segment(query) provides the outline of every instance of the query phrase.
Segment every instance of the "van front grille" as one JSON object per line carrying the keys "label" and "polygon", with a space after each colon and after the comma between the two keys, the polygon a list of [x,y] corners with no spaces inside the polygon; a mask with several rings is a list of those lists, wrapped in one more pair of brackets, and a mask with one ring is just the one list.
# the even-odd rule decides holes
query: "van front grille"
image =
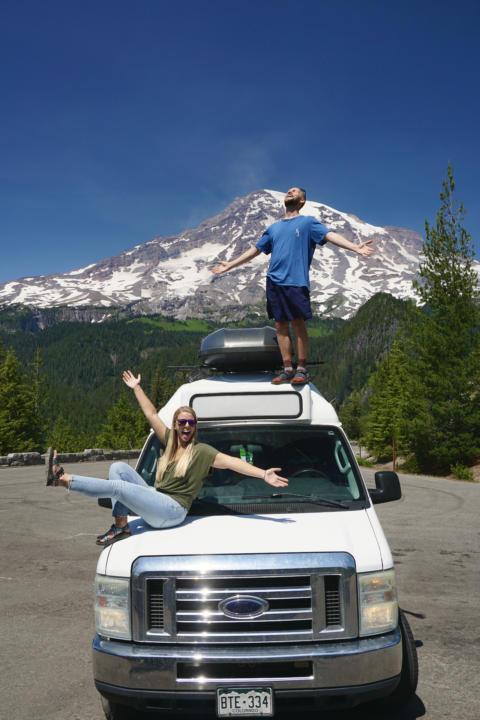
{"label": "van front grille", "polygon": [[[141,642],[173,642],[198,646],[202,644],[262,644],[286,642],[307,642],[315,640],[354,637],[357,629],[355,572],[353,566],[340,562],[334,563],[331,559],[343,558],[346,554],[326,554],[325,567],[314,567],[325,554],[312,554],[312,567],[293,569],[295,554],[251,556],[257,559],[252,562],[248,556],[204,556],[204,560],[190,556],[186,558],[140,558],[134,563],[132,598],[134,640]],[[255,572],[243,569],[251,564],[257,567]],[[168,560],[167,567],[162,567],[162,560]],[[267,567],[283,563],[284,567]],[[239,567],[229,568],[234,561]],[[266,567],[262,567],[258,558],[262,559]],[[209,559],[214,567],[208,569]],[[188,562],[188,568],[182,567]]]}
{"label": "van front grille", "polygon": [[[310,576],[283,576],[232,577],[226,578],[217,577],[188,579],[179,578],[176,582],[176,617],[177,635],[197,639],[207,634],[212,637],[248,633],[249,637],[267,634],[312,633],[312,596]],[[229,617],[220,609],[219,605],[230,598],[243,598],[254,597],[266,602],[267,609],[256,618]]]}

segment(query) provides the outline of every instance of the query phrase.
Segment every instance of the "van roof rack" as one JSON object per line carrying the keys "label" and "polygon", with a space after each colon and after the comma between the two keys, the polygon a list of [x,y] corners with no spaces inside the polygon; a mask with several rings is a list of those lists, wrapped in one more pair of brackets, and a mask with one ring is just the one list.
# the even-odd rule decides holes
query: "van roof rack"
{"label": "van roof rack", "polygon": [[[202,361],[201,367],[217,370],[236,372],[267,371],[274,372],[283,367],[282,359],[275,329],[269,326],[259,328],[220,329],[211,333],[202,340],[199,352],[199,356]],[[324,363],[320,362],[307,363],[310,367]]]}
{"label": "van roof rack", "polygon": [[[259,328],[220,329],[211,333],[202,340],[199,352],[200,363],[196,365],[175,365],[167,366],[171,369],[190,371],[218,371],[229,372],[278,371],[283,365],[275,329],[269,326]],[[323,360],[318,362],[309,362],[308,366],[317,366],[323,364]]]}

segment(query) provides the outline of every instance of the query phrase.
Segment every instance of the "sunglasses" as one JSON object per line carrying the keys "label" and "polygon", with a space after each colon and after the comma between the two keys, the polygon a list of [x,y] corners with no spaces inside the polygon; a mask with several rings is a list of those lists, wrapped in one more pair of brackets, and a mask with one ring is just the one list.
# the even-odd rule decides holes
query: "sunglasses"
{"label": "sunglasses", "polygon": [[187,424],[193,427],[196,425],[196,420],[194,419],[177,419],[177,421],[181,426],[185,426]]}

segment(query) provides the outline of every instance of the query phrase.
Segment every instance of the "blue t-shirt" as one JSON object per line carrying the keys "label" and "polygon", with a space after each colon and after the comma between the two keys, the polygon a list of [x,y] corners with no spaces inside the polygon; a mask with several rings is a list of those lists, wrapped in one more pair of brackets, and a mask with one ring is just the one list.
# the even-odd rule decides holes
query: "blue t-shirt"
{"label": "blue t-shirt", "polygon": [[272,254],[267,275],[277,285],[304,287],[310,288],[309,271],[316,245],[322,245],[326,242],[325,235],[330,231],[314,217],[300,215],[290,219],[284,219],[273,224],[267,228],[255,247],[265,254]]}

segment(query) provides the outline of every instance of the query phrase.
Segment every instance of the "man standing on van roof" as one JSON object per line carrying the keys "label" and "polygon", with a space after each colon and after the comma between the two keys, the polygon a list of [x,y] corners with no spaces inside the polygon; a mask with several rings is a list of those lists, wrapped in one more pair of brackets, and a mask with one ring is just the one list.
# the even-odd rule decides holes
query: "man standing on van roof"
{"label": "man standing on van roof", "polygon": [[[306,366],[308,345],[308,338],[305,320],[311,318],[309,271],[316,245],[324,245],[327,241],[337,246],[355,252],[363,257],[369,257],[373,251],[370,240],[360,244],[353,243],[338,233],[331,231],[312,216],[299,215],[306,201],[306,192],[303,188],[293,187],[285,195],[284,202],[286,211],[284,219],[272,224],[267,228],[258,242],[237,258],[229,262],[219,260],[211,272],[219,275],[247,262],[262,252],[271,256],[267,277],[266,290],[268,316],[275,319],[278,342],[284,366],[283,371],[273,380],[273,384],[291,383],[295,385],[302,385],[308,382]],[[297,368],[295,373],[292,364],[293,349],[289,325],[290,321],[294,330],[297,359]]]}

